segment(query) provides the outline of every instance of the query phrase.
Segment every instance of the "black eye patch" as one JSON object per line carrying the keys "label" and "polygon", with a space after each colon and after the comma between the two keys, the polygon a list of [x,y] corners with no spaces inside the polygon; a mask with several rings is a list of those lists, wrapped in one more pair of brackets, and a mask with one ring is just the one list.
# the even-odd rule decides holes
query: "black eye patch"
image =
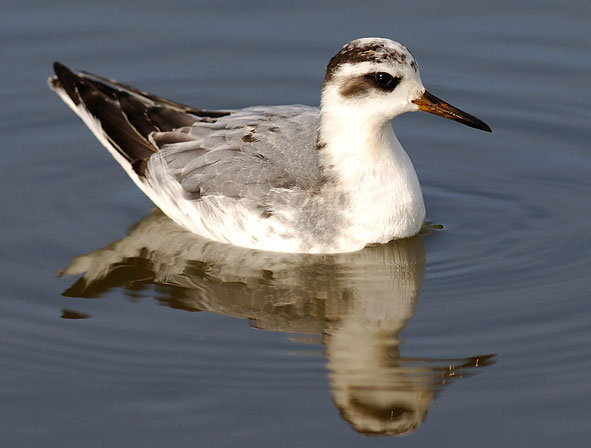
{"label": "black eye patch", "polygon": [[365,75],[364,78],[371,82],[373,86],[383,91],[390,92],[398,85],[401,80],[401,77],[394,77],[388,73],[384,72],[378,72]]}
{"label": "black eye patch", "polygon": [[384,92],[392,92],[401,80],[401,77],[394,77],[385,72],[376,72],[359,76],[348,80],[340,87],[339,91],[345,98],[358,97],[368,95],[373,88]]}

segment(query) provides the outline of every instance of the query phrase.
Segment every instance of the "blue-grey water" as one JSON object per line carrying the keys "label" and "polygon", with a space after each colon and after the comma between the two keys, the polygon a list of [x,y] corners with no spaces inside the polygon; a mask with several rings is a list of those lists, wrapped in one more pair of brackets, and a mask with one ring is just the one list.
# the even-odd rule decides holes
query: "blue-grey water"
{"label": "blue-grey water", "polygon": [[[53,2],[4,0],[0,8],[0,129],[2,137],[0,172],[0,447],[78,447],[129,446],[158,447],[498,446],[583,447],[591,442],[591,296],[591,89],[591,4],[587,1],[335,1],[249,2],[73,1]],[[292,256],[233,249],[190,237],[156,210],[69,109],[45,85],[53,60],[111,77],[173,99],[209,109],[265,104],[318,104],[324,66],[345,42],[361,36],[383,36],[404,42],[419,61],[424,84],[434,94],[486,121],[494,131],[489,135],[424,113],[408,114],[393,121],[395,130],[413,160],[422,185],[430,222],[444,226],[408,240],[337,256]]]}

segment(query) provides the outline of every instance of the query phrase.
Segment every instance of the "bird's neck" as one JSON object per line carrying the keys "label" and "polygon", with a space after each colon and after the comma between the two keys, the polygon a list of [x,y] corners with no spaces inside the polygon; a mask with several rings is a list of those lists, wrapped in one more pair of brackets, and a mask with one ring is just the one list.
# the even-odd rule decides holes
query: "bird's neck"
{"label": "bird's neck", "polygon": [[357,115],[353,111],[328,109],[321,112],[318,140],[321,165],[326,177],[338,192],[343,193],[348,199],[348,208],[351,212],[352,232],[363,232],[369,235],[377,242],[386,242],[394,238],[408,237],[417,233],[425,218],[425,210],[420,186],[412,163],[396,137],[389,120],[373,120]]}
{"label": "bird's neck", "polygon": [[353,109],[322,107],[318,136],[318,148],[320,152],[321,165],[328,175],[336,180],[347,183],[357,183],[360,176],[382,173],[388,173],[396,177],[409,171],[414,174],[414,169],[406,153],[400,144],[393,130],[389,119],[369,116]]}

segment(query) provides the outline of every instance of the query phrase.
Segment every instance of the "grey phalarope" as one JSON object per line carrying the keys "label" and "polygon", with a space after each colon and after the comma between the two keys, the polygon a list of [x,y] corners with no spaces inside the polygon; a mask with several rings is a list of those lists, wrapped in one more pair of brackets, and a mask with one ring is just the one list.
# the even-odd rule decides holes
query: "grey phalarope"
{"label": "grey phalarope", "polygon": [[347,43],[329,62],[322,89],[320,108],[299,105],[287,106],[263,106],[224,111],[206,111],[165,99],[118,82],[85,72],[76,73],[59,63],[53,64],[56,76],[49,78],[49,85],[80,117],[144,193],[170,218],[190,231],[209,239],[244,247],[278,252],[331,253],[356,251],[369,244],[417,235],[425,219],[425,209],[420,185],[412,163],[393,132],[390,121],[404,112],[422,110],[489,132],[490,128],[482,121],[442,101],[425,90],[421,81],[416,60],[403,45],[388,39],[364,38]]}

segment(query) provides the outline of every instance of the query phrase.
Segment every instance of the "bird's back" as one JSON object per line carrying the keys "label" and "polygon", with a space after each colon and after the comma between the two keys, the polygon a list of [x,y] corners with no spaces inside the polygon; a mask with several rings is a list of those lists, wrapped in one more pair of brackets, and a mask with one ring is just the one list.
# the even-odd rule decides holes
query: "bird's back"
{"label": "bird's back", "polygon": [[55,63],[56,76],[50,79],[49,84],[84,121],[140,188],[167,214],[178,223],[192,231],[212,239],[249,247],[276,249],[278,241],[285,243],[281,250],[300,251],[301,241],[296,228],[287,224],[284,211],[302,208],[309,195],[317,191],[323,182],[316,143],[319,120],[319,109],[307,106],[279,106],[253,107],[232,111],[206,111],[168,100],[121,83],[84,72],[74,73],[64,66]]}

